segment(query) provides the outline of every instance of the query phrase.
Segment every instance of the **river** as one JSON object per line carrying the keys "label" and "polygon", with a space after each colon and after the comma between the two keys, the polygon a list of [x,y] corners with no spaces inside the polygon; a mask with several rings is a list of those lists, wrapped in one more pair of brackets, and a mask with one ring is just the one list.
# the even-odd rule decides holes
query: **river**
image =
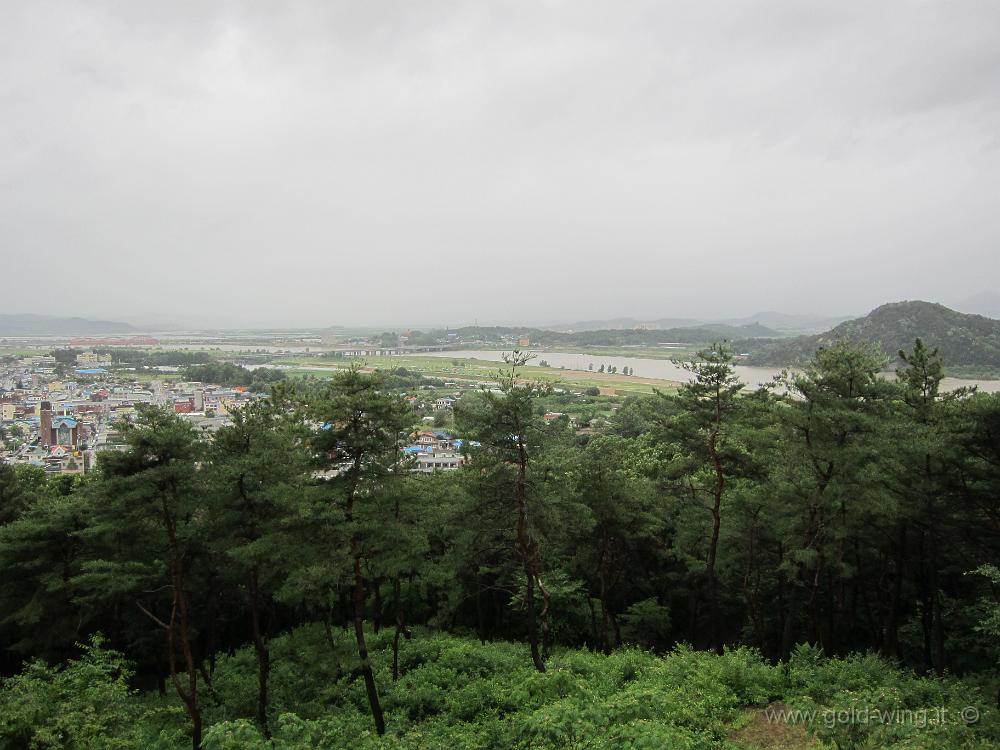
{"label": "river", "polygon": [[[635,376],[681,382],[691,379],[691,374],[669,360],[659,359],[542,351],[537,353],[529,365],[538,366],[543,359],[550,367],[581,371],[598,370],[602,365],[616,367],[619,373],[626,367],[631,368]],[[771,382],[775,375],[781,372],[781,368],[755,367],[738,365],[733,368],[742,381],[753,388]],[[455,351],[427,352],[419,355],[455,359],[477,359],[502,362],[504,352],[497,350],[459,350]],[[983,392],[1000,392],[1000,380],[970,380],[946,377],[941,387],[946,390],[952,390],[958,387],[976,385]]]}

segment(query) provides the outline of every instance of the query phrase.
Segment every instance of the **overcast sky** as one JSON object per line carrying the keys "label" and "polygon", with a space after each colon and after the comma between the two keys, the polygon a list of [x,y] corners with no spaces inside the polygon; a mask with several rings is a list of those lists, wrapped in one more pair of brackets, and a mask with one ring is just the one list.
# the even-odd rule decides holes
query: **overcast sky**
{"label": "overcast sky", "polygon": [[927,299],[951,303],[1000,283],[1000,4],[993,0],[940,1],[525,2],[433,1],[280,2],[0,1],[0,311],[257,325],[549,321],[616,316],[732,316],[760,311],[862,313],[886,300]]}

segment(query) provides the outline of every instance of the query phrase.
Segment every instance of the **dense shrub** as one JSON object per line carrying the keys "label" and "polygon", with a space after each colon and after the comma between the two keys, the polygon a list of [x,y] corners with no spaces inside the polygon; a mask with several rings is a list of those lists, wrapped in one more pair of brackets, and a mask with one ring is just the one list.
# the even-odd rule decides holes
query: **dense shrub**
{"label": "dense shrub", "polygon": [[[828,659],[816,648],[800,647],[787,664],[770,665],[754,649],[742,647],[718,655],[681,646],[664,655],[629,647],[606,656],[582,650],[558,650],[550,657],[545,674],[533,670],[524,645],[502,642],[486,643],[419,630],[401,649],[402,676],[394,683],[389,673],[391,633],[371,635],[372,658],[387,715],[387,735],[375,735],[349,638],[341,638],[333,649],[318,625],[297,629],[272,641],[272,741],[253,723],[255,664],[249,648],[219,660],[206,715],[205,750],[304,750],[308,748],[406,749],[523,748],[688,748],[692,750],[759,747],[745,727],[757,721],[761,732],[779,733],[781,724],[801,724],[793,742],[770,747],[900,748],[984,748],[997,746],[1000,736],[997,714],[976,688],[955,679],[918,676],[868,654]],[[174,699],[132,691],[128,664],[97,640],[78,659],[56,669],[35,661],[0,688],[0,748],[76,748],[187,747],[185,720]],[[959,719],[966,705],[979,712],[979,721],[970,725]],[[899,712],[897,721],[871,721],[872,711]],[[935,722],[933,712],[944,709],[944,720]]]}

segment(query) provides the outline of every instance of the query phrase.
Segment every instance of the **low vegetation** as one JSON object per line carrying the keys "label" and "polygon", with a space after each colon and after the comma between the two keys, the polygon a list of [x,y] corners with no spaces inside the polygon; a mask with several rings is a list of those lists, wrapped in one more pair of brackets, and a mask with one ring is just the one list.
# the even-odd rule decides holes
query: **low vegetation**
{"label": "low vegetation", "polygon": [[[954,749],[993,746],[1000,738],[995,711],[975,686],[950,678],[921,677],[872,656],[826,658],[814,648],[800,646],[785,663],[771,664],[751,648],[739,647],[717,655],[680,646],[663,655],[626,646],[609,655],[566,647],[553,651],[544,674],[534,671],[522,645],[416,630],[401,652],[399,678],[392,680],[392,630],[368,634],[373,667],[386,711],[386,733],[381,737],[372,729],[363,684],[357,677],[350,634],[338,633],[332,646],[320,625],[308,625],[274,638],[270,738],[250,717],[255,710],[256,660],[250,647],[218,658],[205,703],[204,750],[310,750],[314,748],[394,748],[468,750],[596,748],[786,748],[790,750],[841,747]],[[166,696],[131,689],[132,666],[97,638],[75,659],[56,669],[34,662],[0,689],[0,747],[174,748],[187,742],[184,715]],[[867,721],[852,721],[864,708]]]}

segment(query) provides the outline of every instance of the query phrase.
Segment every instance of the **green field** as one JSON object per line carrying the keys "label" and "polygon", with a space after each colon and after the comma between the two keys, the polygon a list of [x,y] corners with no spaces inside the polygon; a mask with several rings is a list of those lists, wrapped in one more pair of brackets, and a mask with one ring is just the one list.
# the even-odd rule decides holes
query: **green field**
{"label": "green field", "polygon": [[[391,370],[402,368],[426,377],[456,382],[490,382],[504,364],[484,359],[455,359],[415,355],[413,356],[349,358],[296,357],[279,359],[274,364],[293,366],[302,365],[302,369],[291,370],[289,374],[304,374],[322,375],[321,367],[334,370],[356,364],[365,368]],[[525,377],[563,387],[577,389],[584,389],[590,387],[611,388],[620,393],[648,393],[654,389],[667,390],[675,388],[677,384],[671,381],[612,374],[561,369],[550,367],[531,366],[523,369]]]}
{"label": "green field", "polygon": [[0,357],[10,356],[17,357],[37,356],[49,354],[53,348],[48,346],[43,347],[37,346],[33,347],[23,346],[14,346],[0,345]]}

